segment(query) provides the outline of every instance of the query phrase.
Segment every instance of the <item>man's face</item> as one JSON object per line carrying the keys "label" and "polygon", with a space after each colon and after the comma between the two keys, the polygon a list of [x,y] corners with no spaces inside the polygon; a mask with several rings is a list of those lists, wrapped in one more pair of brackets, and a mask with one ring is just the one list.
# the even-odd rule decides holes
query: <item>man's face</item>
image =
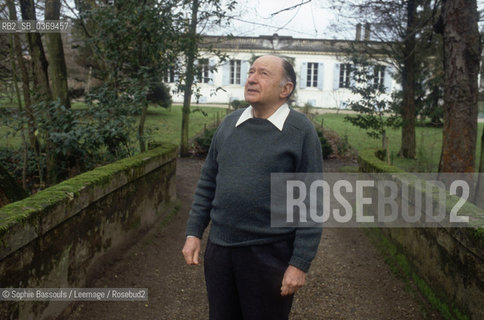
{"label": "man's face", "polygon": [[282,61],[282,59],[274,56],[263,56],[255,60],[250,69],[245,87],[245,100],[254,107],[269,108],[282,102],[285,101],[287,94],[287,86],[280,86],[284,76]]}

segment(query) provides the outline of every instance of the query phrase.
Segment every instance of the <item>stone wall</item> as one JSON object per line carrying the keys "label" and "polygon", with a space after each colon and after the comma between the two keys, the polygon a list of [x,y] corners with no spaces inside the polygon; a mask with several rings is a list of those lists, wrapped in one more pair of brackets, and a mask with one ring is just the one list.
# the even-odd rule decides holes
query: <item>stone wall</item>
{"label": "stone wall", "polygon": [[[149,151],[82,174],[20,201],[8,205],[0,209],[0,287],[25,288],[64,288],[85,286],[87,277],[92,267],[108,254],[134,241],[151,226],[173,210],[176,200],[175,178],[177,147],[173,145],[165,145]],[[68,302],[0,302],[0,319],[46,319],[55,317],[67,306]]]}
{"label": "stone wall", "polygon": [[[417,228],[382,228],[383,233],[399,248],[412,263],[412,267],[419,276],[424,279],[435,295],[450,307],[456,307],[474,319],[484,319],[484,224],[479,223],[480,227],[465,228],[447,227]],[[389,165],[376,158],[374,150],[364,150],[359,156],[360,169],[365,172],[404,173],[399,169]],[[461,210],[480,220],[482,222],[484,218],[484,211],[467,202]],[[447,201],[453,203],[456,201],[448,196]],[[447,215],[452,206],[447,206]],[[412,203],[408,206],[411,210]]]}

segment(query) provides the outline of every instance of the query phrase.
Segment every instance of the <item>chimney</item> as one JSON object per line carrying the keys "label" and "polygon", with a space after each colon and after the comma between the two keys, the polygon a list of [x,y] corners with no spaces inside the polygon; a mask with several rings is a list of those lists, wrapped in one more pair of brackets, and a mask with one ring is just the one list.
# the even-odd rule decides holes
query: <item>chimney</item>
{"label": "chimney", "polygon": [[364,39],[365,41],[369,41],[370,39],[370,35],[371,27],[370,23],[365,23]]}
{"label": "chimney", "polygon": [[272,38],[272,42],[273,50],[275,50],[279,49],[279,37],[277,33],[274,33]]}
{"label": "chimney", "polygon": [[361,23],[358,23],[356,26],[356,39],[354,40],[359,41],[361,40],[361,30],[362,26]]}

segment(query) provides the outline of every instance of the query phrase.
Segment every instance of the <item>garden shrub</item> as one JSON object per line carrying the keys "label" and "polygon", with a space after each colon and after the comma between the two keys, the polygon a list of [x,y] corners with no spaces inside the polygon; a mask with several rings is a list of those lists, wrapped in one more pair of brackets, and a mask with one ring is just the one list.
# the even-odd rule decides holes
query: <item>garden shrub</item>
{"label": "garden shrub", "polygon": [[245,108],[249,106],[249,103],[244,100],[234,100],[229,103],[229,105],[234,109]]}
{"label": "garden shrub", "polygon": [[334,152],[333,151],[332,147],[324,136],[321,130],[317,130],[317,132],[321,145],[322,152],[323,156],[323,159],[328,159],[329,155],[330,155]]}
{"label": "garden shrub", "polygon": [[207,154],[211,144],[212,139],[216,130],[216,128],[212,128],[208,129],[205,129],[203,133],[199,137],[195,138],[195,142],[197,143],[199,153],[203,154]]}
{"label": "garden shrub", "polygon": [[152,103],[156,104],[161,107],[164,108],[170,108],[172,104],[172,97],[170,93],[169,89],[165,84],[161,83],[157,83],[150,86],[149,91],[147,96],[147,100]]}

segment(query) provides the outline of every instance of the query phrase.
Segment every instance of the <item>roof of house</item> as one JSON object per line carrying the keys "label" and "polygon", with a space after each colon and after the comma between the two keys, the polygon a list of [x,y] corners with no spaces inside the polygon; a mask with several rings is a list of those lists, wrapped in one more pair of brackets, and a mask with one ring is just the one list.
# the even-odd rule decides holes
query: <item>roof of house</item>
{"label": "roof of house", "polygon": [[251,50],[272,51],[285,51],[339,53],[350,50],[365,49],[371,48],[376,50],[381,49],[382,43],[373,41],[338,40],[295,38],[291,36],[281,36],[276,34],[272,35],[261,35],[257,37],[242,37],[220,36],[203,36],[202,47],[206,47],[211,46],[215,48],[220,49],[239,51]]}

